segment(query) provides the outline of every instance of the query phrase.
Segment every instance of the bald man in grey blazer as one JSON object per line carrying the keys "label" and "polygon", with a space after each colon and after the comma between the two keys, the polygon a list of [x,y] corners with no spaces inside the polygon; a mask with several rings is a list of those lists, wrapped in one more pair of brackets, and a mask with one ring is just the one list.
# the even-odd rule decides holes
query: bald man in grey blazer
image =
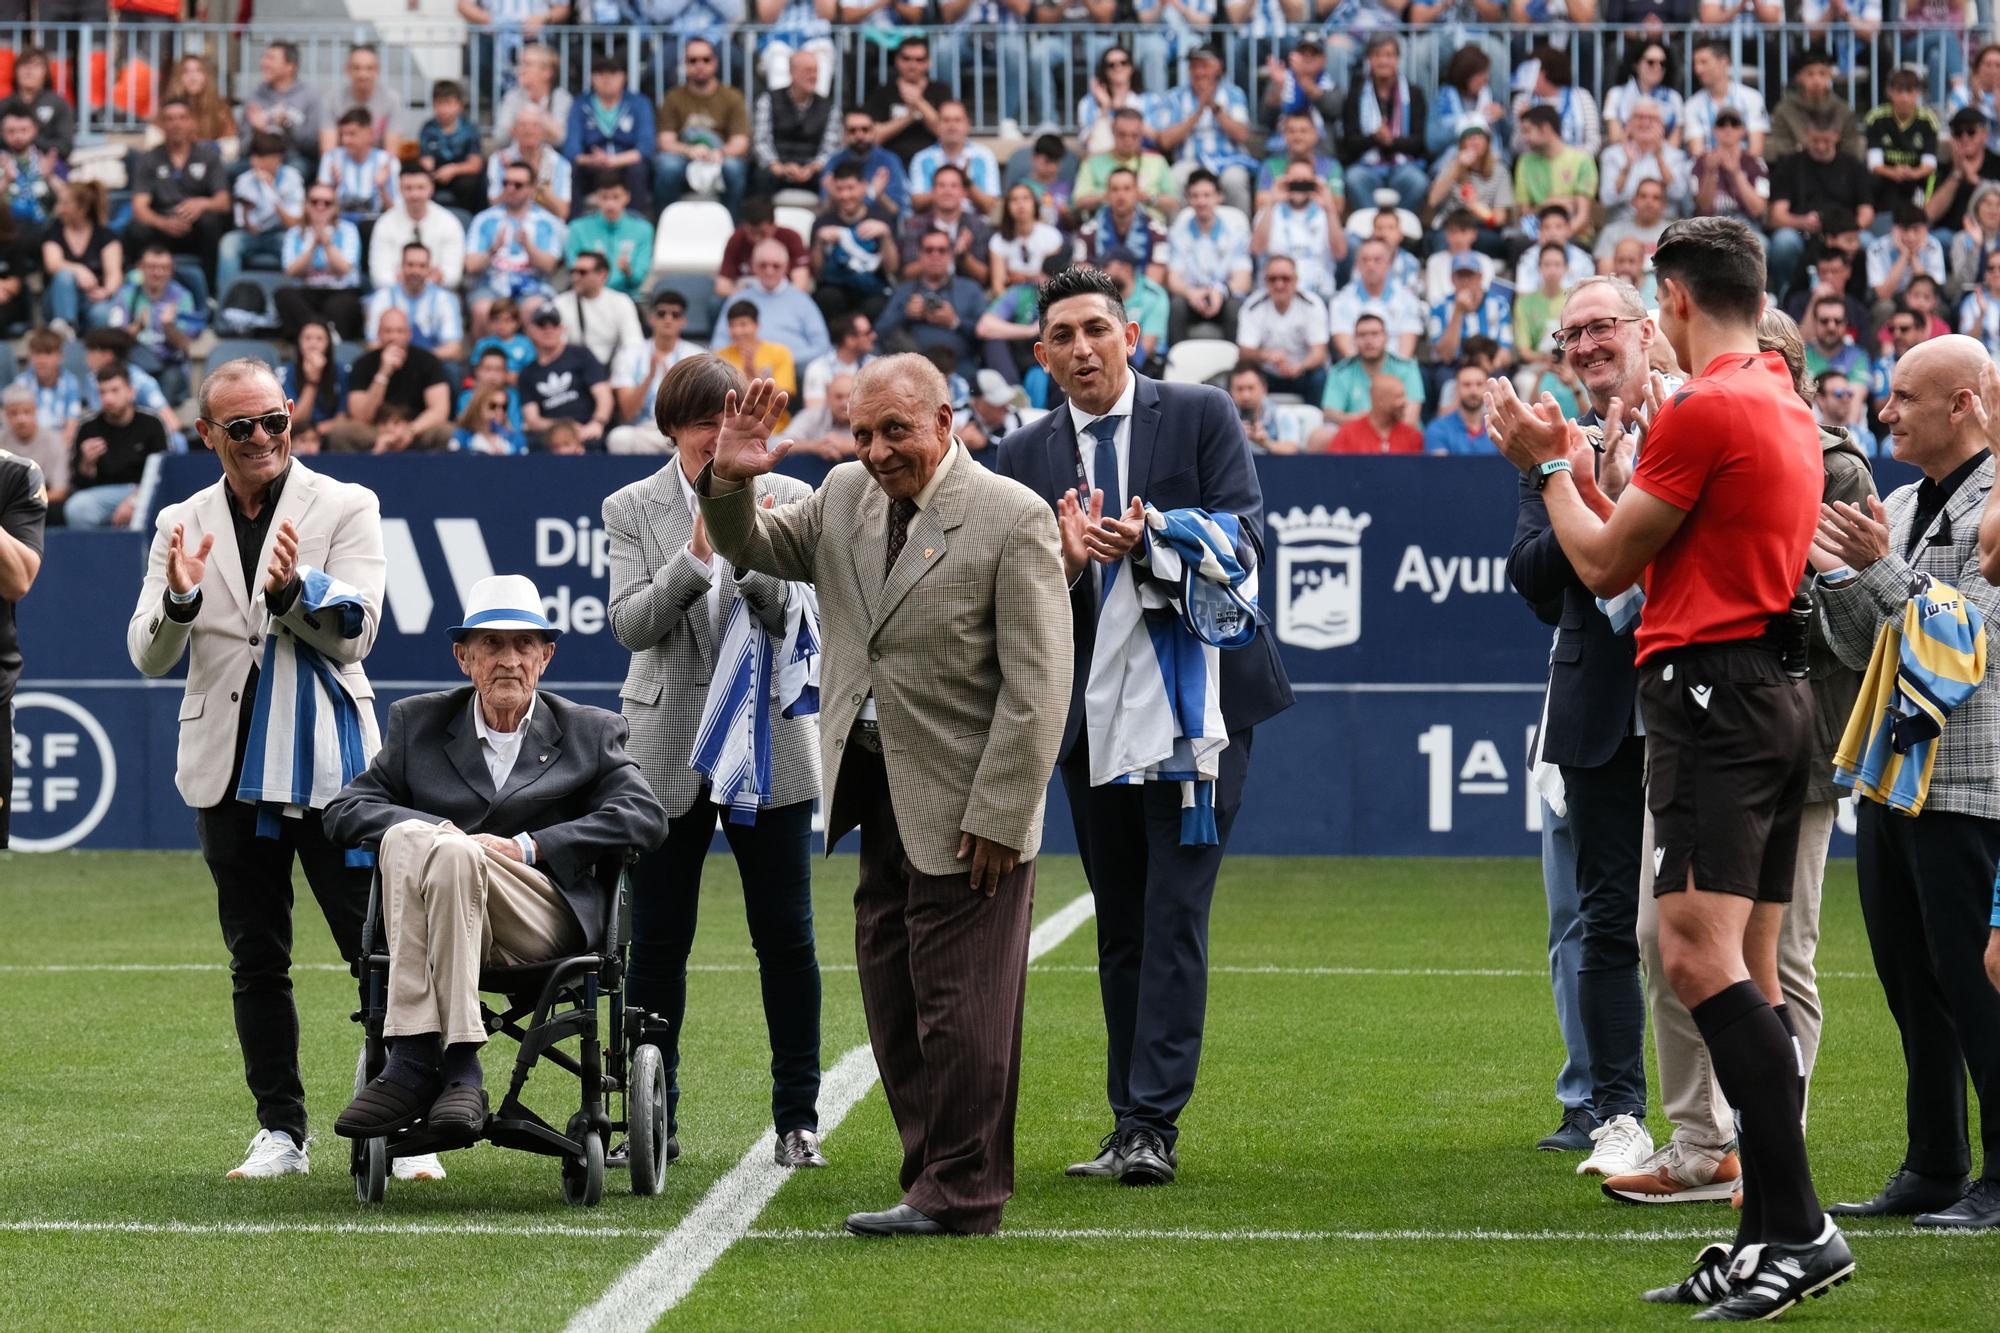
{"label": "bald man in grey blazer", "polygon": [[1071,685],[1071,628],[1055,516],[1029,489],[984,470],[951,436],[952,408],[942,377],[925,358],[904,354],[873,363],[859,374],[850,407],[859,460],[836,467],[809,500],[777,509],[759,508],[753,483],[774,468],[788,446],[769,440],[787,396],[762,379],[725,406],[715,457],[696,485],[714,546],[737,566],[816,585],[822,613],[821,759],[833,786],[826,826],[829,846],[852,827],[862,830],[856,917],[857,962],[872,1045],[903,1145],[902,1201],[886,1211],[850,1215],[846,1229],[861,1235],[996,1233],[1013,1181],[1013,1138],[1032,888],[1046,789],[1060,743]]}

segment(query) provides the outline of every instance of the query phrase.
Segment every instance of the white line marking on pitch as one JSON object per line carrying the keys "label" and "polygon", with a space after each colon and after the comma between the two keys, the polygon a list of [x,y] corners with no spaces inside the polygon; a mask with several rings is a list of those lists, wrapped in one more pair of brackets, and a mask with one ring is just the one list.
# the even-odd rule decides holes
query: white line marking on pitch
{"label": "white line marking on pitch", "polygon": [[[620,1333],[648,1329],[682,1300],[729,1247],[744,1236],[790,1174],[773,1162],[774,1132],[767,1130],[660,1243],[626,1272],[593,1305],[578,1313],[568,1326],[569,1333]],[[819,1100],[822,1135],[829,1135],[875,1083],[877,1074],[870,1046],[863,1044],[848,1051],[823,1080]],[[1056,948],[1093,914],[1094,902],[1087,892],[1065,905],[1032,931],[1027,954],[1031,962]]]}

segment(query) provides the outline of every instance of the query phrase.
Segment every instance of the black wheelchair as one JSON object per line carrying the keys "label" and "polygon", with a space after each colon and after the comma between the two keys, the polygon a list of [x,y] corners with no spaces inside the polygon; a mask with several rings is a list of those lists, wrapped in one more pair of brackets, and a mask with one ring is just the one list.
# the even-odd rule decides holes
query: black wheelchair
{"label": "black wheelchair", "polygon": [[[602,863],[598,875],[616,884],[601,952],[556,958],[523,967],[482,967],[479,991],[505,997],[502,1009],[480,1004],[487,1034],[505,1034],[520,1043],[507,1093],[470,1143],[462,1135],[438,1136],[423,1121],[388,1136],[353,1141],[350,1165],[359,1202],[382,1202],[393,1159],[467,1147],[478,1141],[560,1158],[562,1198],[571,1205],[594,1206],[603,1199],[607,1144],[614,1133],[626,1133],[631,1191],[644,1197],[660,1193],[668,1160],[667,1093],[662,1051],[651,1038],[658,1022],[624,1004],[625,955],[630,923],[630,853]],[[379,1074],[386,1061],[385,1024],[389,960],[384,940],[380,872],[371,885],[360,955],[350,966],[359,984],[360,1007],[352,1016],[366,1034],[356,1073],[356,1092]],[[543,1060],[578,1077],[580,1106],[560,1131],[521,1102],[531,1071]],[[608,1042],[600,1037],[599,1003],[608,998]],[[572,1037],[578,1041],[574,1052],[559,1047]]]}

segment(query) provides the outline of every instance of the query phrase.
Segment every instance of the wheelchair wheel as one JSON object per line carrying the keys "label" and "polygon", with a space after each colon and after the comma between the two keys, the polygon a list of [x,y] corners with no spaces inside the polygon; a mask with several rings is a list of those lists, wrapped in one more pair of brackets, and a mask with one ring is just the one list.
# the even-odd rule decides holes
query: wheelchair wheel
{"label": "wheelchair wheel", "polygon": [[596,1206],[602,1200],[605,1174],[603,1139],[596,1130],[588,1130],[581,1138],[584,1150],[581,1159],[567,1156],[562,1159],[562,1194],[566,1203],[588,1207]]}
{"label": "wheelchair wheel", "polygon": [[357,1201],[364,1203],[380,1203],[384,1201],[389,1160],[385,1139],[372,1138],[356,1143],[354,1171]]}
{"label": "wheelchair wheel", "polygon": [[627,1110],[630,1123],[628,1143],[631,1188],[634,1195],[651,1196],[661,1192],[666,1167],[665,1146],[668,1137],[665,1080],[662,1055],[658,1047],[649,1043],[637,1047],[631,1063]]}

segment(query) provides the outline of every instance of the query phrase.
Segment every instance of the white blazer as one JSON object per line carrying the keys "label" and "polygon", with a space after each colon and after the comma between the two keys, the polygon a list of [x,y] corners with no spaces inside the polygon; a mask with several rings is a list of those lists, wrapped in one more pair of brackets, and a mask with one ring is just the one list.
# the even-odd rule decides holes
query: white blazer
{"label": "white blazer", "polygon": [[[192,645],[181,710],[175,785],[189,806],[204,809],[229,799],[228,780],[235,756],[243,684],[261,657],[265,633],[295,634],[335,665],[341,683],[364,711],[372,714],[373,690],[361,666],[378,633],[386,573],[377,496],[368,488],[318,475],[295,459],[257,561],[253,586],[246,589],[223,479],[160,512],[146,576],[128,627],[128,653],[135,667],[150,678],[168,674]],[[282,617],[269,615],[260,592],[279,524],[288,519],[299,533],[298,566],[315,566],[359,590],[364,602],[364,628],[358,638],[344,639],[295,601]],[[175,524],[185,524],[184,551],[197,550],[206,534],[216,535],[200,586],[199,610],[191,623],[177,623],[165,614],[167,549]],[[291,727],[290,710],[272,709],[271,727]]]}

